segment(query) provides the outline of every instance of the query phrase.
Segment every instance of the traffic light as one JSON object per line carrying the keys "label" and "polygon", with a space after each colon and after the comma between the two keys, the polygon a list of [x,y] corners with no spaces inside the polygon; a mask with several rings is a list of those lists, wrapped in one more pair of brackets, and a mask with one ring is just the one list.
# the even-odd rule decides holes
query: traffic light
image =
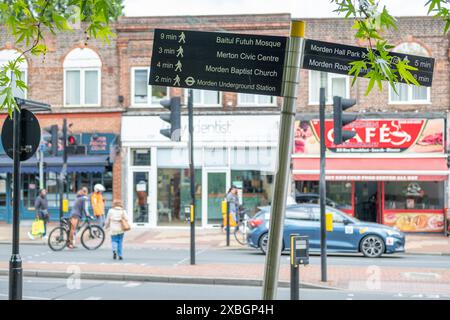
{"label": "traffic light", "polygon": [[44,127],[44,132],[43,139],[45,144],[49,151],[52,156],[56,156],[58,152],[58,126],[56,125],[52,125],[48,127]]}
{"label": "traffic light", "polygon": [[67,140],[67,146],[71,146],[79,144],[78,143],[76,137],[73,135],[68,135]]}
{"label": "traffic light", "polygon": [[159,117],[164,121],[168,122],[170,124],[170,128],[166,129],[160,129],[160,133],[173,141],[179,142],[181,138],[180,130],[181,124],[181,113],[180,115],[181,107],[181,97],[171,97],[173,98],[162,100],[160,103],[163,107],[170,110],[170,114],[164,114]]}
{"label": "traffic light", "polygon": [[347,109],[348,109],[356,104],[356,99],[346,99],[339,96],[333,96],[333,106],[334,128],[334,144],[339,145],[354,137],[356,134],[354,131],[344,130],[343,127],[357,119],[356,115],[342,113]]}

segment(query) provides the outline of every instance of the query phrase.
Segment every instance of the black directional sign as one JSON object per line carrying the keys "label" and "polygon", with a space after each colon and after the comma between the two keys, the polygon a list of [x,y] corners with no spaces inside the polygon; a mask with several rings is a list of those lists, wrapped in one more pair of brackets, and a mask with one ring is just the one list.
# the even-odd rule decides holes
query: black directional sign
{"label": "black directional sign", "polygon": [[[320,41],[307,39],[306,38],[303,64],[302,68],[307,69],[342,74],[347,74],[351,68],[350,62],[364,59],[368,52],[367,48]],[[432,86],[432,81],[434,66],[434,59],[432,58],[393,52],[389,54],[394,57],[393,60],[398,59],[405,59],[409,60],[409,65],[417,68],[417,71],[410,70],[411,73],[422,86]],[[361,70],[359,76],[364,76],[370,70]],[[406,82],[399,77],[398,82]]]}
{"label": "black directional sign", "polygon": [[[41,129],[38,120],[34,114],[30,111],[26,109],[22,109],[20,112],[21,114],[21,129],[20,152],[20,161],[25,161],[32,157],[35,153],[40,143],[41,133]],[[1,135],[1,140],[5,151],[8,156],[13,160],[13,119],[7,117],[4,122]]]}
{"label": "black directional sign", "polygon": [[283,37],[256,35],[179,30],[155,29],[149,83],[152,85],[247,93],[277,96],[281,95],[286,42],[287,38]]}

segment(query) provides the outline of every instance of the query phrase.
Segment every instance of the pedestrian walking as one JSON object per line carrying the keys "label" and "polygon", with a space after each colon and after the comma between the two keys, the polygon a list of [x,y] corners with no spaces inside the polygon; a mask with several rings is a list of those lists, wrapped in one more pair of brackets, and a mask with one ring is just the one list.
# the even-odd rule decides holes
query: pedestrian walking
{"label": "pedestrian walking", "polygon": [[104,186],[100,184],[96,184],[94,187],[94,191],[91,196],[91,201],[92,209],[93,213],[97,220],[98,226],[99,224],[102,228],[103,227],[105,222],[105,200],[102,194],[105,190]]}
{"label": "pedestrian walking", "polygon": [[[35,210],[36,219],[39,219],[43,221],[44,227],[44,232],[42,235],[43,240],[47,239],[47,225],[49,221],[49,219],[47,193],[46,189],[41,189],[38,196],[36,197],[34,206]],[[36,238],[29,232],[28,231],[28,235],[30,239],[34,240]]]}
{"label": "pedestrian walking", "polygon": [[72,208],[69,221],[70,221],[69,243],[68,247],[71,249],[75,248],[74,243],[74,236],[79,223],[84,217],[90,217],[88,206],[88,190],[86,187],[82,187],[77,193],[76,199]]}
{"label": "pedestrian walking", "polygon": [[108,212],[105,224],[105,228],[108,229],[111,237],[113,255],[113,259],[123,260],[123,245],[124,233],[130,229],[128,221],[126,212],[121,201],[119,200],[113,200],[113,206]]}
{"label": "pedestrian walking", "polygon": [[[225,199],[227,201],[229,208],[229,212],[231,216],[236,224],[239,222],[239,209],[240,207],[238,194],[238,190],[236,186],[232,185],[228,191],[226,196]],[[230,221],[230,226],[232,225],[233,221]]]}

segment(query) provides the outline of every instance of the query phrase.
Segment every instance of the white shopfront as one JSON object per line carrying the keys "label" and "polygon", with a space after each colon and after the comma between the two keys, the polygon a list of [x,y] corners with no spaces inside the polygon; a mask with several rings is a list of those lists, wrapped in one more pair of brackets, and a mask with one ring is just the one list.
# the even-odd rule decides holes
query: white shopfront
{"label": "white shopfront", "polygon": [[[221,219],[220,203],[229,187],[233,184],[238,187],[241,200],[246,208],[253,210],[258,206],[269,204],[272,192],[273,179],[277,150],[279,115],[274,114],[264,115],[208,115],[194,116],[194,148],[196,207],[197,224],[202,227],[220,225]],[[188,226],[184,208],[189,205],[190,199],[187,116],[182,116],[181,142],[172,142],[160,134],[159,130],[168,127],[158,116],[128,115],[122,118],[122,132],[121,136],[123,157],[123,172],[124,198],[129,216],[134,225],[143,227]]]}

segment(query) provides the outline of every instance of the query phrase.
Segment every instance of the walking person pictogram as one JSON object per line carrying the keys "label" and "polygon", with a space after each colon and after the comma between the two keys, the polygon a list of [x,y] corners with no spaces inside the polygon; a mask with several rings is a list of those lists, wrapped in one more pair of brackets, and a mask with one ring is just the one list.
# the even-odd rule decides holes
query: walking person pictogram
{"label": "walking person pictogram", "polygon": [[182,70],[182,64],[178,59],[178,61],[175,65],[176,69],[175,67],[175,71],[177,71],[181,72]]}
{"label": "walking person pictogram", "polygon": [[184,53],[183,47],[181,46],[180,46],[179,47],[177,50],[177,55],[175,56],[180,57],[180,55],[182,59],[184,57],[183,53]]}
{"label": "walking person pictogram", "polygon": [[180,78],[177,74],[175,78],[174,77],[174,81],[173,85],[176,86],[174,85],[180,86]]}
{"label": "walking person pictogram", "polygon": [[186,40],[185,34],[186,33],[182,32],[181,33],[179,36],[179,41],[177,42],[181,43],[185,43],[185,38]]}

